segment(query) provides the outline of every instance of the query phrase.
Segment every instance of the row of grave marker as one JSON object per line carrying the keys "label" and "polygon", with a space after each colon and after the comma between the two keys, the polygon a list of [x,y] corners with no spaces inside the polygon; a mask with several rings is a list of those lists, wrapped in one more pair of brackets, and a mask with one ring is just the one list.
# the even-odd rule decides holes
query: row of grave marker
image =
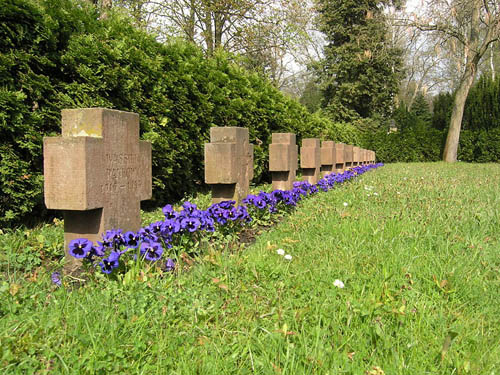
{"label": "row of grave marker", "polygon": [[[205,182],[211,186],[213,201],[215,203],[226,200],[234,200],[238,203],[248,195],[250,181],[253,177],[253,145],[249,143],[249,136],[248,129],[236,127],[215,127],[210,129],[211,142],[205,145]],[[312,184],[316,184],[322,176],[335,172],[341,172],[355,166],[373,163],[375,162],[375,152],[350,145],[328,141],[321,142],[316,138],[305,138],[300,149],[300,160],[303,178]],[[277,190],[291,190],[295,181],[298,167],[298,147],[296,143],[296,135],[292,133],[272,133],[272,142],[269,146],[269,169],[272,175],[272,189]]]}
{"label": "row of grave marker", "polygon": [[[64,210],[65,249],[72,239],[83,238],[96,242],[101,239],[101,234],[110,229],[121,229],[125,231],[136,231],[140,229],[140,201],[150,199],[152,195],[152,173],[151,142],[139,141],[139,116],[133,113],[100,108],[62,110],[62,137],[44,137],[44,187],[45,203],[48,209]],[[234,200],[238,203],[248,195],[250,182],[253,177],[253,145],[249,143],[248,129],[235,127],[215,127],[210,129],[210,143],[205,144],[205,182],[211,186],[214,203],[227,200]],[[312,184],[317,183],[322,173],[339,172],[358,165],[373,163],[375,159],[375,152],[325,140],[321,145],[319,139],[309,138],[303,140],[300,151],[303,176]],[[295,133],[273,133],[269,151],[269,167],[272,174],[273,189],[292,190],[298,167],[298,150]],[[72,272],[79,264],[72,258],[67,256],[67,271]]]}

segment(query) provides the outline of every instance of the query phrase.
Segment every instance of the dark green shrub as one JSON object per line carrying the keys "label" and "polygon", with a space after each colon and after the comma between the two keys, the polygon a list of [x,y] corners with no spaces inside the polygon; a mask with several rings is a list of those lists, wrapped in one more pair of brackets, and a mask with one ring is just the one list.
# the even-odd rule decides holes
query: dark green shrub
{"label": "dark green shrub", "polygon": [[480,130],[477,139],[477,157],[475,161],[480,162],[500,162],[500,128],[497,127],[493,129],[487,130]]}
{"label": "dark green shrub", "polygon": [[466,162],[472,162],[476,161],[477,155],[477,150],[476,152],[477,144],[477,137],[478,133],[470,130],[462,130],[460,134],[459,144],[457,156],[458,160]]}
{"label": "dark green shrub", "polygon": [[388,133],[385,131],[381,131],[374,135],[367,147],[376,151],[377,161],[386,163],[391,162],[415,162],[438,161],[441,157],[443,137],[443,133],[427,126],[422,121],[417,121],[412,128],[403,132],[398,132]]}

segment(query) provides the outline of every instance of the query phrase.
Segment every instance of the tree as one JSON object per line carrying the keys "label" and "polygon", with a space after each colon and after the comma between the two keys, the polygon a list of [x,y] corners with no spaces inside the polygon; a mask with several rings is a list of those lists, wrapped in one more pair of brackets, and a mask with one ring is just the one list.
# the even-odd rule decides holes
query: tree
{"label": "tree", "polygon": [[388,116],[392,110],[394,97],[398,90],[402,69],[401,50],[390,43],[386,16],[383,10],[396,2],[388,0],[319,0],[319,23],[320,29],[325,35],[327,44],[324,50],[324,58],[321,62],[318,74],[321,82],[324,96],[323,104],[333,120],[348,121],[376,116]]}
{"label": "tree", "polygon": [[428,104],[426,97],[421,93],[417,95],[412,107],[411,108],[411,112],[417,117],[421,120],[427,125],[430,125],[432,121],[432,115],[430,109],[429,102]]}
{"label": "tree", "polygon": [[270,78],[277,88],[294,87],[293,79],[298,66],[305,66],[310,60],[304,61],[305,52],[313,45],[312,26],[313,0],[151,0],[114,0],[114,4],[125,9],[136,20],[136,24],[143,25],[158,34],[158,39],[167,40],[178,37],[190,41],[203,49],[207,56],[212,56],[218,48],[245,57],[237,61],[246,67]]}
{"label": "tree", "polygon": [[464,109],[467,97],[477,75],[479,64],[492,43],[500,39],[500,3],[496,0],[432,0],[427,3],[427,13],[422,17],[410,23],[421,30],[434,32],[442,38],[461,48],[455,48],[463,58],[463,64],[461,64],[460,76],[456,87],[451,118],[443,155],[444,162],[453,162],[457,161],[457,153]]}

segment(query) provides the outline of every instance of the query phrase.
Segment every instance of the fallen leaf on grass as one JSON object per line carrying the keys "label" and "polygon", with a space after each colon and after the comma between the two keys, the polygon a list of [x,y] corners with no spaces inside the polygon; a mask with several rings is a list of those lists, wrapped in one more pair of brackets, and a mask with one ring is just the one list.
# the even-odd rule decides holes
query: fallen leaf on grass
{"label": "fallen leaf on grass", "polygon": [[15,283],[11,283],[9,289],[9,294],[10,292],[11,296],[15,296],[18,292],[20,288],[20,285]]}
{"label": "fallen leaf on grass", "polygon": [[185,253],[182,253],[181,255],[181,259],[187,264],[190,266],[193,265],[194,261]]}
{"label": "fallen leaf on grass", "polygon": [[226,284],[220,283],[222,284],[218,284],[218,287],[226,291],[228,291],[228,286]]}
{"label": "fallen leaf on grass", "polygon": [[346,212],[342,212],[340,215],[341,219],[342,218],[350,217],[351,215],[350,213]]}
{"label": "fallen leaf on grass", "polygon": [[202,346],[206,344],[209,340],[208,337],[204,336],[199,336],[197,340],[199,345]]}
{"label": "fallen leaf on grass", "polygon": [[354,357],[355,353],[356,352],[348,352],[347,355],[349,359],[350,360],[352,361]]}
{"label": "fallen leaf on grass", "polygon": [[275,364],[271,362],[271,364],[273,367],[276,373],[281,374],[282,371],[280,367],[276,366]]}
{"label": "fallen leaf on grass", "polygon": [[266,248],[269,250],[273,250],[278,247],[276,246],[278,245],[271,244],[268,240]]}
{"label": "fallen leaf on grass", "polygon": [[433,276],[432,276],[435,283],[438,287],[441,290],[446,293],[450,293],[452,292],[451,288],[451,284],[446,279],[439,281],[434,274]]}
{"label": "fallen leaf on grass", "polygon": [[212,278],[212,282],[217,284],[218,283],[220,282],[220,279],[216,278]]}
{"label": "fallen leaf on grass", "polygon": [[381,368],[377,366],[373,366],[371,370],[367,370],[365,373],[368,375],[385,375],[385,373]]}

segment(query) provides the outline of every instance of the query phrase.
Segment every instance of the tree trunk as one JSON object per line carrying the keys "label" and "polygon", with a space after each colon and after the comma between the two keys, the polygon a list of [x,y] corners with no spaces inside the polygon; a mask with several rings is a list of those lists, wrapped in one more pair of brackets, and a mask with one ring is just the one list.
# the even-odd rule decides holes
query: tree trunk
{"label": "tree trunk", "polygon": [[195,24],[196,20],[195,15],[195,6],[194,0],[190,0],[189,16],[188,21],[185,25],[185,30],[184,30],[188,40],[194,43],[195,41]]}
{"label": "tree trunk", "polygon": [[214,51],[213,28],[212,30],[212,13],[209,8],[205,9],[205,16],[204,23],[205,27],[204,32],[204,37],[207,49],[207,54],[208,56],[212,56]]}
{"label": "tree trunk", "polygon": [[492,78],[492,81],[495,81],[495,74],[494,57],[494,43],[491,43],[490,50],[490,66]]}
{"label": "tree trunk", "polygon": [[457,153],[462,122],[465,103],[470,89],[474,81],[476,68],[473,63],[467,65],[466,70],[462,79],[456,92],[452,111],[450,124],[443,154],[443,160],[446,162],[455,162],[457,159]]}
{"label": "tree trunk", "polygon": [[215,11],[214,14],[214,31],[215,35],[214,44],[214,49],[219,49],[222,45],[222,37],[224,25],[224,16],[219,11]]}
{"label": "tree trunk", "polygon": [[455,96],[449,128],[444,150],[442,159],[446,162],[456,162],[461,127],[465,103],[470,89],[473,84],[478,64],[482,55],[478,49],[479,43],[479,24],[480,18],[481,0],[473,0],[472,11],[470,26],[470,31],[468,43],[465,43],[465,70],[457,89]]}

